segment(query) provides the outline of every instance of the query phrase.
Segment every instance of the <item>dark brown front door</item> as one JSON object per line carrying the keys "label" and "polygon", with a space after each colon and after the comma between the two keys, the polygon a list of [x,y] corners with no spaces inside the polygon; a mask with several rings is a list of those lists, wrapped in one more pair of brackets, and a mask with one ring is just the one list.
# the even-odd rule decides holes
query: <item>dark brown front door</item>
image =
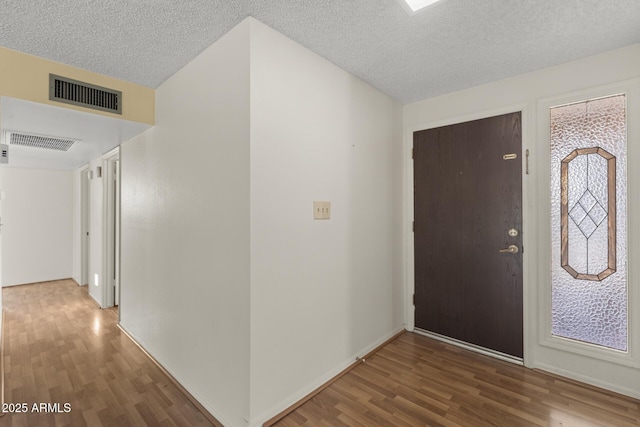
{"label": "dark brown front door", "polygon": [[415,305],[415,327],[520,358],[523,354],[522,281],[522,200],[521,112],[420,131],[414,133]]}

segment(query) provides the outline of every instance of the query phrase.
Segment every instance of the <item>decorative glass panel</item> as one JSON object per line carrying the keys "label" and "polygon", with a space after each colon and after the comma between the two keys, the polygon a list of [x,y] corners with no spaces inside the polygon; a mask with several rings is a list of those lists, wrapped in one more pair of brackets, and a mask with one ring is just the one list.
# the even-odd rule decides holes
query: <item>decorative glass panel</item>
{"label": "decorative glass panel", "polygon": [[551,177],[552,265],[552,334],[558,336],[624,351],[627,347],[626,198],[626,100],[624,94],[552,108],[550,112]]}
{"label": "decorative glass panel", "polygon": [[[599,147],[573,150],[561,163],[561,266],[575,278],[585,280],[601,281],[616,271],[616,187],[616,157]],[[569,203],[569,192],[580,195],[577,201],[571,207]],[[604,227],[599,233],[595,233],[606,219],[606,241],[604,237]],[[569,235],[570,228],[579,239],[571,239],[571,249]]]}

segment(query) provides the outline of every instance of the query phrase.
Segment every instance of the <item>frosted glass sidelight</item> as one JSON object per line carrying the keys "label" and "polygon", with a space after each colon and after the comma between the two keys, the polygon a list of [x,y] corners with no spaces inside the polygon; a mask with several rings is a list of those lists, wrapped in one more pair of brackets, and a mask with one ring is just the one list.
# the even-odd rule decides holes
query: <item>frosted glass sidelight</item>
{"label": "frosted glass sidelight", "polygon": [[627,271],[626,240],[627,230],[626,207],[626,101],[624,94],[551,108],[550,113],[552,260],[551,266],[552,290],[552,335],[572,339],[623,351],[627,351]]}

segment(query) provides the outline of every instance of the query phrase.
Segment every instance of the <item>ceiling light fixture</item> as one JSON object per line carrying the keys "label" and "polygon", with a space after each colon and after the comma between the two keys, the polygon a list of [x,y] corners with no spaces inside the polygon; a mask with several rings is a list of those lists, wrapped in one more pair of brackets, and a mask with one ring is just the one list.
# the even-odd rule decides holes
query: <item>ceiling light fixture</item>
{"label": "ceiling light fixture", "polygon": [[440,0],[399,0],[407,12],[413,14],[422,9],[430,5],[435,3]]}

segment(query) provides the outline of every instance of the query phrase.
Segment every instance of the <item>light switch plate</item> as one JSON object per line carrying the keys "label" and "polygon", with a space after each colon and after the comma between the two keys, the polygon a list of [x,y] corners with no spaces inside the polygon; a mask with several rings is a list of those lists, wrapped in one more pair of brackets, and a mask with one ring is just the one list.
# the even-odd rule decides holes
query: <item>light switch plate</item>
{"label": "light switch plate", "polygon": [[331,202],[327,201],[313,201],[314,215],[314,220],[321,220],[326,219],[326,220],[330,219]]}

